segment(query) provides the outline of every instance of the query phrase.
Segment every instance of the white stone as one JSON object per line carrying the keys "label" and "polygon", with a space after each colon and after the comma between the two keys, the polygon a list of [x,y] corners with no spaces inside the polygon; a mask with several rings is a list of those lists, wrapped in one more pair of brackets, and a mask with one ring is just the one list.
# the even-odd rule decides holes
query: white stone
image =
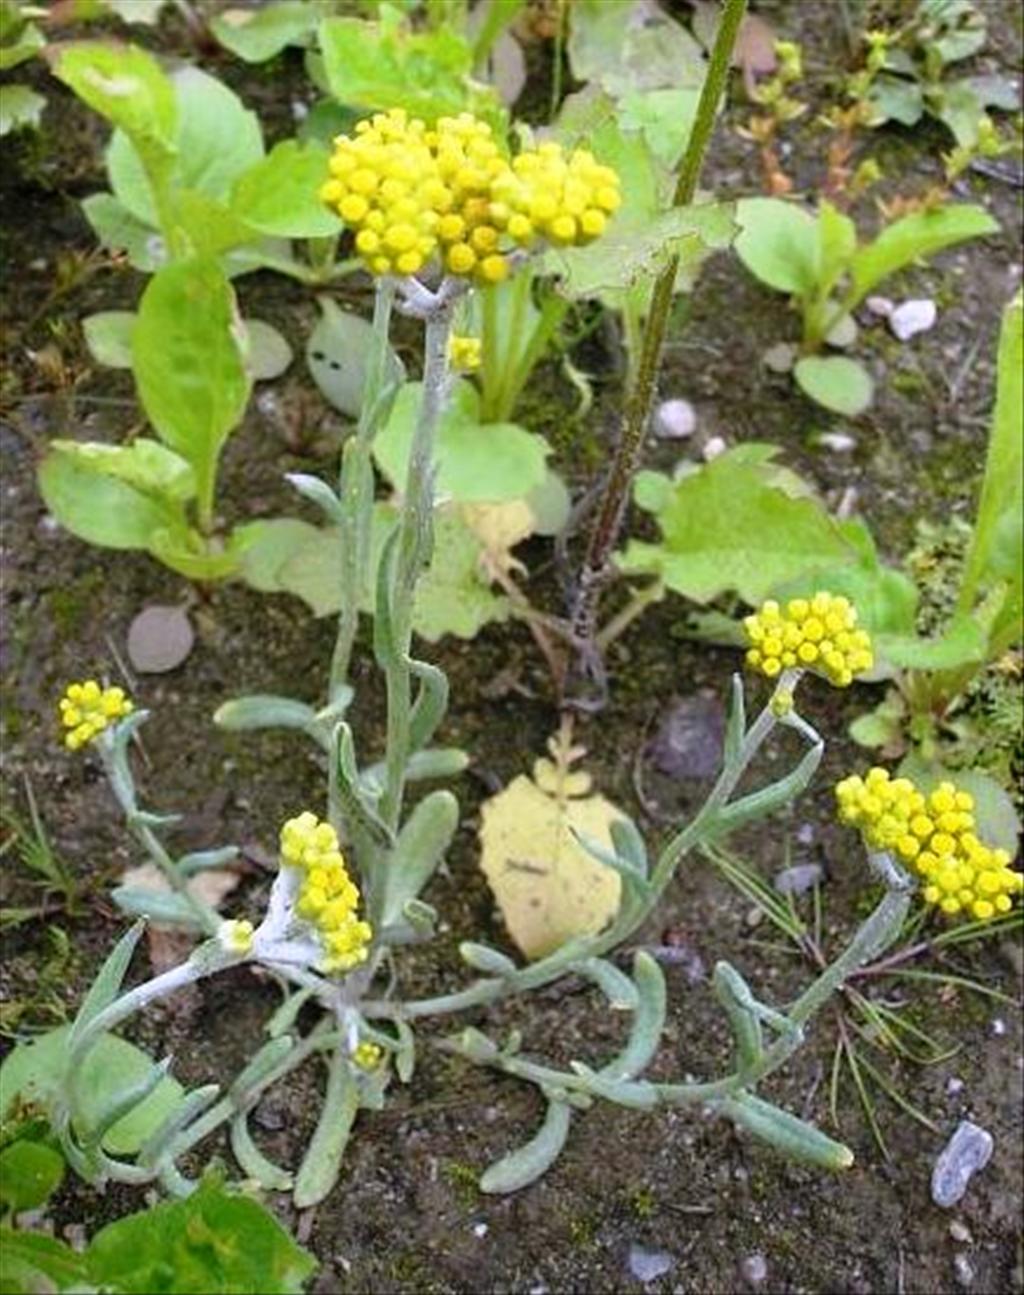
{"label": "white stone", "polygon": [[658,436],[665,439],[686,439],[693,435],[697,425],[696,413],[692,405],[686,399],[677,398],[664,401],[658,406],[655,416],[655,431]]}
{"label": "white stone", "polygon": [[911,299],[897,306],[888,317],[889,328],[899,341],[905,342],[917,334],[931,329],[936,322],[937,308],[933,299]]}
{"label": "white stone", "polygon": [[709,462],[715,459],[725,452],[727,448],[725,440],[720,436],[713,436],[707,441],[703,447],[702,453],[705,461]]}
{"label": "white stone", "polygon": [[894,308],[894,304],[892,300],[883,296],[874,295],[867,298],[865,304],[867,309],[872,313],[883,318],[888,318],[892,313]]}

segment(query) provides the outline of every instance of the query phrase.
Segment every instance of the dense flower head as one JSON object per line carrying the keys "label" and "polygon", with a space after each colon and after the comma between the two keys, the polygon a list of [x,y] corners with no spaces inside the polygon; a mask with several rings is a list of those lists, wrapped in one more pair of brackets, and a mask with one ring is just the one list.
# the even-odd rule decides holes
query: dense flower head
{"label": "dense flower head", "polygon": [[466,372],[474,371],[480,367],[482,355],[482,340],[477,337],[458,335],[451,335],[449,342],[449,361],[455,370]]}
{"label": "dense flower head", "polygon": [[860,830],[870,849],[890,852],[907,865],[923,880],[922,894],[927,903],[936,904],[945,915],[987,920],[1011,909],[1014,897],[1024,890],[1024,875],[1011,869],[1009,852],[984,845],[975,834],[974,802],[972,796],[947,780],[926,795],[909,778],[891,778],[886,769],[874,766],[863,779],[853,774],[836,785],[839,820]]}
{"label": "dense flower head", "polygon": [[377,1068],[380,1063],[384,1050],[377,1044],[363,1040],[357,1046],[352,1055],[353,1062],[360,1068],[369,1071]]}
{"label": "dense flower head", "polygon": [[65,731],[64,741],[67,748],[74,751],[89,743],[117,720],[131,713],[135,706],[120,687],[102,687],[95,679],[83,682],[70,684],[59,703],[60,721]]}
{"label": "dense flower head", "polygon": [[744,625],[750,647],[745,658],[748,664],[770,678],[776,677],[785,669],[809,669],[824,676],[837,687],[849,686],[856,674],[872,669],[873,659],[870,634],[856,626],[857,612],[847,598],[819,591],[810,598],[793,598],[783,606],[773,600],[766,601],[757,612],[745,618]]}
{"label": "dense flower head", "polygon": [[229,919],[222,922],[216,933],[218,942],[225,951],[240,956],[246,955],[252,950],[254,942],[254,927],[250,921],[242,919]]}
{"label": "dense flower head", "polygon": [[348,874],[334,827],[307,811],[284,823],[280,837],[280,851],[284,865],[300,870],[301,879],[295,910],[298,916],[313,925],[324,951],[321,969],[326,972],[346,972],[366,960],[372,932],[370,924],[356,915],[361,893]]}
{"label": "dense flower head", "polygon": [[447,273],[489,284],[501,282],[509,272],[508,252],[516,247],[529,247],[543,237],[559,245],[584,244],[599,236],[621,201],[618,175],[583,149],[566,155],[560,144],[547,142],[508,161],[488,124],[467,113],[440,118],[433,127],[397,108],[357,123],[353,134],[335,137],[329,178],[320,188],[320,197],[356,232],[355,247],[372,274],[416,275],[436,254]]}

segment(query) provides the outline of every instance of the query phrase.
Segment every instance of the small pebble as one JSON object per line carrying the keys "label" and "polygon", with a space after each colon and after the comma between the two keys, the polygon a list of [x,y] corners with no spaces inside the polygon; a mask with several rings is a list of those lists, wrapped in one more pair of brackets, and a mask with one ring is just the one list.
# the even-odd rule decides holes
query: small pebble
{"label": "small pebble", "polygon": [[747,911],[744,920],[746,927],[751,930],[756,928],[762,921],[764,917],[764,910],[759,907],[755,906]]}
{"label": "small pebble", "polygon": [[970,1179],[975,1172],[985,1167],[992,1155],[994,1144],[992,1136],[984,1129],[969,1121],[961,1121],[948,1143],[939,1156],[934,1166],[931,1179],[931,1194],[934,1202],[944,1208],[950,1208],[959,1202],[965,1194]]}
{"label": "small pebble", "polygon": [[798,353],[796,347],[788,343],[777,343],[766,350],[762,356],[762,361],[767,368],[773,372],[780,373],[788,373],[793,369]]}
{"label": "small pebble", "polygon": [[703,447],[702,453],[705,461],[709,462],[715,459],[725,452],[727,446],[725,440],[720,436],[713,436],[706,441]]}
{"label": "small pebble", "polygon": [[883,296],[869,296],[865,303],[866,307],[871,313],[883,318],[888,318],[893,313],[894,303],[891,299]]}
{"label": "small pebble", "polygon": [[1000,1037],[1006,1034],[1007,1028],[1006,1021],[998,1017],[991,1021],[990,1029],[993,1036]]}
{"label": "small pebble", "polygon": [[965,1086],[965,1082],[960,1078],[952,1075],[947,1081],[945,1091],[948,1096],[957,1096],[962,1092]]}
{"label": "small pebble", "polygon": [[811,889],[822,880],[823,870],[819,864],[809,863],[794,866],[784,869],[777,874],[773,881],[774,889],[779,893],[785,895],[800,895]]}
{"label": "small pebble", "polygon": [[848,434],[839,432],[822,432],[813,440],[816,447],[826,449],[836,453],[847,453],[856,448],[857,443],[856,439]]}
{"label": "small pebble", "polygon": [[975,1274],[973,1268],[966,1255],[962,1252],[958,1252],[954,1257],[953,1261],[954,1277],[957,1285],[964,1289],[970,1288],[973,1283]]}
{"label": "small pebble", "polygon": [[742,1259],[740,1266],[740,1273],[744,1280],[752,1287],[756,1287],[762,1284],[767,1278],[768,1268],[766,1260],[763,1254],[756,1252]]}
{"label": "small pebble", "polygon": [[697,425],[696,413],[693,407],[687,400],[678,398],[664,401],[658,406],[655,416],[655,432],[659,437],[667,439],[685,439],[693,435]]}
{"label": "small pebble", "polygon": [[815,838],[815,826],[811,823],[807,822],[800,825],[796,831],[795,835],[797,843],[803,846],[810,846],[813,842]]}
{"label": "small pebble", "polygon": [[952,1239],[957,1242],[963,1244],[970,1244],[972,1241],[972,1236],[966,1225],[961,1220],[953,1220],[949,1226],[949,1233]]}
{"label": "small pebble", "polygon": [[905,342],[917,334],[931,329],[936,322],[937,310],[935,302],[930,299],[913,299],[902,303],[894,309],[888,318],[890,330],[898,340]]}
{"label": "small pebble", "polygon": [[629,1269],[633,1276],[643,1284],[647,1284],[668,1273],[676,1263],[673,1256],[663,1251],[655,1251],[633,1244],[630,1248],[628,1259]]}
{"label": "small pebble", "polygon": [[487,1235],[490,1226],[485,1222],[480,1222],[473,1225],[472,1231],[476,1237],[481,1239]]}

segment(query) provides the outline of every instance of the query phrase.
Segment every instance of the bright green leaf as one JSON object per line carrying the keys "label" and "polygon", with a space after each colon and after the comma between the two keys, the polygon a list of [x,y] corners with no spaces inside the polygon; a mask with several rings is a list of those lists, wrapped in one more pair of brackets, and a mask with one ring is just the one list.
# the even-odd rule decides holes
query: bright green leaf
{"label": "bright green leaf", "polygon": [[[5,1115],[17,1099],[46,1108],[61,1087],[67,1062],[67,1041],[71,1026],[65,1025],[17,1046],[0,1067],[0,1091]],[[153,1060],[126,1040],[107,1034],[88,1053],[78,1072],[78,1088],[85,1132],[92,1127],[115,1095],[141,1082],[152,1070]],[[129,1154],[138,1150],[142,1143],[178,1105],[184,1095],[180,1084],[168,1075],[148,1098],[111,1128],[103,1139],[103,1147],[113,1154]]]}
{"label": "bright green leaf", "polygon": [[0,1226],[0,1290],[6,1295],[45,1295],[52,1291],[91,1291],[84,1258],[64,1242],[46,1234]]}
{"label": "bright green leaf", "polygon": [[619,119],[622,129],[627,132],[638,131],[642,133],[649,147],[659,162],[667,168],[674,168],[681,158],[689,138],[700,94],[699,87],[635,91],[623,97],[619,105]]}
{"label": "bright green leaf", "polygon": [[42,112],[46,105],[46,99],[25,85],[19,84],[4,84],[0,89],[0,138],[16,129],[27,126],[38,127]]}
{"label": "bright green leaf", "polygon": [[328,176],[329,152],[315,142],[300,143],[294,140],[286,140],[278,144],[265,159],[248,169],[235,180],[231,196],[231,209],[249,225],[267,234],[290,238],[306,238],[330,236],[341,231],[343,222],[320,200],[319,189]]}
{"label": "bright green leaf", "polygon": [[128,135],[145,144],[146,148],[169,154],[175,145],[176,107],[174,89],[154,57],[145,50],[131,45],[86,41],[49,47],[48,54],[53,74],[72,89],[77,96]]}
{"label": "bright green leaf", "polygon": [[142,298],[132,340],[133,364],[140,401],[152,425],[164,441],[190,461],[195,469],[200,501],[211,494],[221,446],[244,412],[251,386],[244,351],[244,331],[238,317],[234,294],[222,270],[212,261],[196,260],[167,265],[152,278]]}
{"label": "bright green leaf", "polygon": [[186,460],[157,441],[141,437],[127,445],[59,440],[51,442],[50,451],[66,456],[77,464],[95,473],[115,478],[160,501],[184,502],[196,494],[195,474]]}
{"label": "bright green leaf", "polygon": [[822,406],[834,412],[850,417],[858,416],[870,405],[873,394],[873,381],[861,363],[844,356],[806,356],[797,362],[794,371],[796,381],[805,394]]}
{"label": "bright green leaf", "polygon": [[617,560],[621,569],[659,574],[674,591],[702,603],[732,589],[756,606],[781,584],[855,559],[855,553],[837,524],[820,505],[808,498],[795,498],[766,479],[764,466],[738,461],[728,452],[675,484],[655,516],[663,536],[660,545],[631,541]]}
{"label": "bright green leaf", "polygon": [[140,220],[110,193],[102,192],[90,196],[82,202],[82,210],[101,244],[113,252],[126,252],[133,267],[146,273],[152,273],[166,263],[168,257],[163,238],[148,224]]}
{"label": "bright green leaf", "polygon": [[919,259],[928,257],[952,245],[998,231],[999,225],[982,206],[960,204],[941,207],[937,210],[912,213],[887,226],[876,239],[859,250],[851,261],[852,286],[855,296],[850,305],[855,305],[886,277]]}
{"label": "bright green leaf", "polygon": [[[175,72],[168,84],[178,114],[172,141],[175,154],[169,178],[176,187],[196,190],[215,201],[227,203],[233,183],[239,175],[262,160],[264,153],[259,120],[227,86],[194,66],[185,66]],[[155,228],[160,224],[151,188],[142,161],[125,131],[113,135],[107,151],[107,165],[112,191],[125,208],[138,219]]]}
{"label": "bright green leaf", "polygon": [[154,532],[173,523],[177,518],[168,504],[140,491],[123,481],[104,474],[78,456],[51,449],[38,468],[39,487],[47,507],[64,527],[80,538],[97,545],[119,549],[146,549]]}
{"label": "bright green leaf", "polygon": [[44,1204],[60,1185],[64,1176],[64,1160],[60,1153],[44,1143],[19,1138],[0,1151],[0,1203],[16,1212],[38,1208]]}
{"label": "bright green leaf", "polygon": [[777,198],[758,197],[740,200],[736,205],[736,217],[741,230],[735,242],[735,250],[748,270],[764,283],[777,290],[801,296],[813,293],[817,280],[817,232],[815,217],[803,208]]}
{"label": "bright green leaf", "polygon": [[210,29],[220,44],[248,63],[262,63],[273,57],[287,46],[304,44],[316,28],[319,18],[319,5],[308,0],[279,0],[260,9],[227,8],[210,20]]}
{"label": "bright green leaf", "polygon": [[94,360],[107,367],[130,370],[132,361],[131,350],[131,337],[137,315],[132,311],[104,311],[88,316],[81,321],[87,348]]}
{"label": "bright green leaf", "polygon": [[245,543],[241,559],[241,576],[249,586],[262,592],[281,592],[289,587],[279,579],[280,570],[295,553],[319,539],[322,533],[321,529],[307,522],[291,518],[272,518],[249,523],[234,532]]}
{"label": "bright green leaf", "polygon": [[625,0],[610,5],[606,0],[575,0],[571,13],[571,24],[567,50],[574,78],[579,81],[596,83],[617,98],[635,91],[700,86],[704,75],[705,61],[700,45],[689,32],[665,12]]}
{"label": "bright green leaf", "polygon": [[965,664],[982,662],[985,658],[986,636],[980,625],[968,617],[955,618],[940,637],[932,639],[921,639],[914,635],[879,635],[875,644],[881,656],[893,664],[903,668],[935,671],[956,669]]}
{"label": "bright green leaf", "polygon": [[[437,433],[435,460],[437,465],[436,492],[440,498],[464,502],[498,502],[523,497],[542,482],[546,473],[545,460],[550,450],[543,438],[513,424],[479,424],[479,394],[468,381],[455,383]],[[398,392],[388,422],[374,441],[373,452],[379,467],[398,490],[404,489],[408,460],[422,397],[422,383],[408,383]]]}
{"label": "bright green leaf", "polygon": [[212,1295],[246,1292],[255,1295],[298,1295],[317,1267],[316,1259],[299,1245],[266,1208],[251,1197],[233,1192],[208,1179],[186,1200],[162,1203],[111,1223],[95,1234],[85,1255],[90,1278],[109,1290],[181,1293],[203,1292]]}
{"label": "bright green leaf", "polygon": [[[7,71],[31,58],[46,45],[45,36],[34,23],[27,23],[22,25],[12,40],[4,39],[0,45],[0,71]],[[0,99],[5,99],[11,87],[5,84],[0,91]]]}

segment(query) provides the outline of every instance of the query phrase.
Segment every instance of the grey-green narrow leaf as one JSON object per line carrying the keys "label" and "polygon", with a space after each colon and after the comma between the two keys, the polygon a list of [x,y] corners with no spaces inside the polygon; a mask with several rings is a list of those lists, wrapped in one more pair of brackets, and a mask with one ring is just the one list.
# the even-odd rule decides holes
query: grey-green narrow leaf
{"label": "grey-green narrow leaf", "polygon": [[240,731],[274,727],[308,729],[316,725],[316,713],[312,707],[289,698],[270,695],[251,695],[223,703],[214,714],[214,721],[217,725],[230,731]]}
{"label": "grey-green narrow leaf", "polygon": [[745,1091],[736,1097],[724,1099],[718,1109],[737,1124],[790,1158],[813,1164],[825,1169],[838,1170],[849,1168],[853,1164],[854,1156],[850,1149],[830,1138],[811,1124]]}
{"label": "grey-green narrow leaf", "polygon": [[256,1181],[264,1190],[287,1191],[291,1189],[293,1182],[292,1176],[269,1160],[256,1146],[252,1139],[248,1126],[248,1116],[246,1112],[240,1112],[231,1123],[230,1137],[232,1150],[239,1164],[247,1176]]}
{"label": "grey-green narrow leaf", "polygon": [[664,975],[657,961],[641,949],[634,957],[633,975],[637,998],[629,1036],[626,1046],[614,1060],[602,1069],[601,1074],[610,1079],[632,1079],[643,1071],[657,1053],[664,1025],[666,1008],[666,989]]}
{"label": "grey-green narrow leaf", "polygon": [[317,1204],[329,1194],[337,1181],[344,1152],[359,1105],[358,1089],[346,1058],[339,1052],[332,1057],[325,1100],[315,1133],[296,1176],[294,1192],[295,1207],[302,1209]]}
{"label": "grey-green narrow leaf", "polygon": [[419,894],[448,849],[458,824],[458,801],[448,790],[438,790],[431,793],[416,806],[400,833],[386,866],[387,885],[384,914],[384,926],[397,921],[407,901]]}
{"label": "grey-green narrow leaf", "polygon": [[571,964],[569,969],[590,980],[603,992],[611,1009],[631,1011],[636,1008],[639,998],[637,987],[631,979],[610,962],[604,959],[594,957]]}
{"label": "grey-green narrow leaf", "polygon": [[571,1108],[564,1103],[553,1101],[548,1103],[547,1113],[538,1133],[525,1145],[503,1157],[490,1166],[481,1177],[479,1185],[481,1191],[488,1194],[499,1194],[515,1191],[533,1182],[549,1169],[564,1148],[571,1122]]}
{"label": "grey-green narrow leaf", "polygon": [[85,997],[73,1024],[69,1038],[69,1050],[73,1050],[86,1028],[99,1013],[112,1003],[119,992],[137,944],[144,929],[144,922],[136,922],[120,939],[102,966]]}

